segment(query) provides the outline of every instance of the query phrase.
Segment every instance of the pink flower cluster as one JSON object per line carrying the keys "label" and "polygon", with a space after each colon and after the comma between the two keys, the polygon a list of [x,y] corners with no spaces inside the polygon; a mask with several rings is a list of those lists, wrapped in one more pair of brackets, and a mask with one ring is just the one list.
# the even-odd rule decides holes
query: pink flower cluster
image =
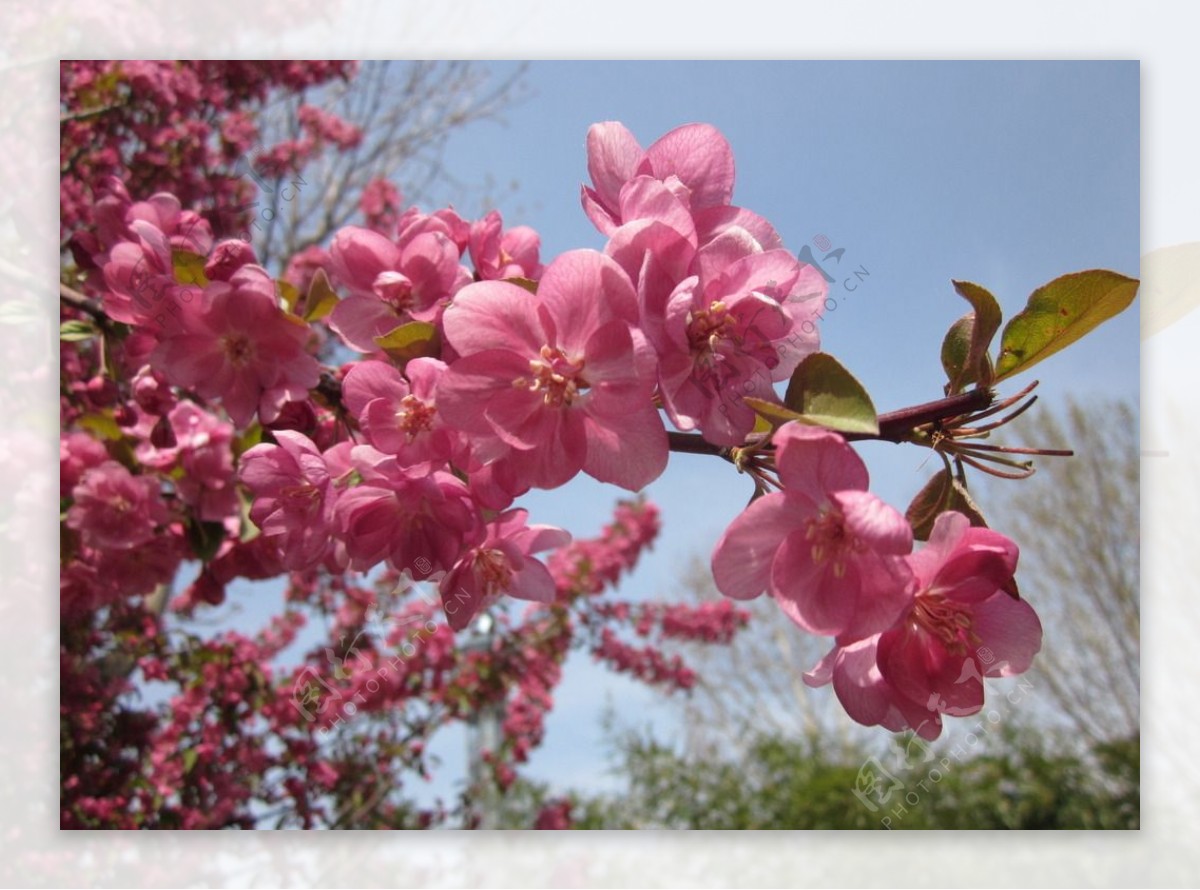
{"label": "pink flower cluster", "polygon": [[1018,553],[1015,543],[995,531],[971,526],[965,515],[948,511],[938,516],[927,544],[913,553],[913,532],[904,516],[867,491],[868,475],[862,461],[838,433],[790,422],[774,433],[775,459],[782,490],[757,498],[727,529],[713,552],[712,566],[717,587],[727,596],[745,600],[769,591],[786,615],[808,632],[834,637],[834,648],[804,679],[813,686],[832,684],[841,703],[855,721],[896,731],[910,728],[929,740],[940,735],[943,714],[962,716],[978,713],[984,701],[983,677],[1013,676],[1027,670],[1041,645],[1041,625],[1031,606],[1016,597],[1014,575]]}

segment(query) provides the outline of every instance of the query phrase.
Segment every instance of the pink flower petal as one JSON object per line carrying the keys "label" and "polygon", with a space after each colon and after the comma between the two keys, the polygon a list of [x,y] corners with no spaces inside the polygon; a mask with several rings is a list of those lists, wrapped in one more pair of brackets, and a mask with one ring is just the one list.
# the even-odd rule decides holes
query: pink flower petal
{"label": "pink flower petal", "polygon": [[756,499],[734,519],[717,543],[712,556],[711,565],[716,586],[723,595],[738,599],[752,599],[762,594],[770,586],[772,562],[782,541],[811,515],[812,506],[788,497],[783,492],[775,492]]}

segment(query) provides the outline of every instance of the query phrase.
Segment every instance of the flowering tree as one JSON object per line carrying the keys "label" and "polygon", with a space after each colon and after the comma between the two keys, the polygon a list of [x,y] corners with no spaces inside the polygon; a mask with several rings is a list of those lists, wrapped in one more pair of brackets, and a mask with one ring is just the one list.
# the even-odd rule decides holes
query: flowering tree
{"label": "flowering tree", "polygon": [[[855,378],[819,346],[825,275],[788,251],[767,219],[733,204],[734,160],[728,141],[708,124],[682,125],[645,148],[618,122],[590,128],[582,208],[606,240],[602,250],[579,249],[542,261],[538,233],[490,213],[472,222],[448,207],[424,213],[378,182],[362,192],[362,225],[344,225],[272,276],[247,239],[224,238],[204,203],[212,131],[169,137],[204,157],[167,152],[124,164],[105,114],[84,115],[64,107],[64,194],[74,225],[62,290],[63,827],[427,826],[454,817],[475,825],[474,798],[508,787],[539,737],[566,651],[576,645],[645,682],[686,690],[695,675],[661,648],[668,639],[728,642],[746,617],[732,602],[769,592],[787,618],[833,646],[805,680],[832,685],[855,721],[936,737],[944,717],[981,709],[985,678],[1023,672],[1042,644],[1039,620],[1016,590],[1017,543],[985,526],[966,489],[966,467],[1017,477],[1033,471],[1013,455],[1036,452],[978,441],[1026,408],[1028,390],[1000,400],[994,386],[1069,343],[1132,302],[1137,282],[1109,271],[1078,272],[1045,285],[1006,327],[994,362],[988,349],[1002,322],[996,300],[978,284],[954,283],[972,308],[944,337],[945,397],[881,416]],[[656,536],[657,512],[649,502],[625,499],[599,539],[574,542],[566,530],[530,523],[521,495],[563,486],[581,472],[633,494],[665,472],[671,451],[711,454],[754,480],[754,498],[719,541],[711,561],[720,604],[633,604],[602,596]],[[438,728],[489,708],[503,712],[502,739],[487,753],[488,777],[455,808],[418,808],[403,796],[402,775],[427,773],[426,741]],[[933,448],[946,464],[904,514],[876,498],[850,441],[872,437]],[[287,578],[286,609],[258,634],[200,635],[194,622],[237,579]],[[187,67],[106,69],[121,96],[149,77],[148,104],[158,107]],[[311,141],[349,150],[362,137],[351,123],[314,108],[302,116]],[[158,158],[179,175],[139,192],[119,175]],[[285,653],[313,616],[327,620],[330,634],[289,664]],[[288,66],[255,72],[254,83],[302,88]],[[268,153],[280,171],[301,169],[307,155],[294,145]],[[195,580],[172,598],[173,579],[194,564]],[[239,95],[199,92],[213,109]],[[306,77],[351,76],[337,65]],[[561,806],[537,824],[560,826]],[[148,130],[138,145],[170,141]]]}

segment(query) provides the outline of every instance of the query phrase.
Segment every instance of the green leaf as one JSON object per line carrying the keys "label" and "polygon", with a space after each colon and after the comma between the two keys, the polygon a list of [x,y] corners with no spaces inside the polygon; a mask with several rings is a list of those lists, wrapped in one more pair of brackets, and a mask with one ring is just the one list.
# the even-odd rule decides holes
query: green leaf
{"label": "green leaf", "polygon": [[70,320],[60,323],[60,341],[73,342],[86,340],[97,336],[99,331],[94,322],[89,320]]}
{"label": "green leaf", "polygon": [[857,379],[829,354],[817,352],[805,358],[792,375],[784,400],[785,405],[800,416],[796,418],[802,422],[844,432],[877,434],[879,430],[876,411],[868,393]]}
{"label": "green leaf", "polygon": [[951,395],[960,391],[967,385],[974,382],[974,377],[970,372],[968,364],[972,335],[975,324],[974,313],[968,313],[954,322],[947,332],[943,340],[940,358],[947,377],[946,394]]}
{"label": "green leaf", "polygon": [[906,517],[913,529],[914,539],[921,541],[927,541],[937,516],[946,511],[955,510],[967,516],[973,526],[988,527],[981,512],[964,485],[945,468],[932,477],[911,502],[906,512]]}
{"label": "green leaf", "polygon": [[310,322],[322,319],[330,314],[340,301],[330,284],[324,270],[318,269],[314,275],[305,302],[304,320]]}
{"label": "green leaf", "polygon": [[972,382],[977,381],[988,387],[992,381],[992,368],[988,352],[992,340],[1000,327],[1002,315],[999,305],[994,296],[982,286],[970,282],[954,280],[952,283],[957,293],[969,302],[973,309],[973,318],[968,355],[965,362],[965,369]]}
{"label": "green leaf", "polygon": [[300,292],[294,285],[284,280],[276,280],[275,284],[277,296],[284,304],[288,312],[294,312],[296,306],[300,297]]}
{"label": "green leaf", "polygon": [[1090,270],[1062,276],[1035,290],[1024,310],[1009,321],[1003,332],[996,381],[1002,380],[1028,368],[1076,341],[1103,322],[1127,308],[1136,296],[1139,284],[1138,280],[1107,270]]}
{"label": "green leaf", "polygon": [[414,321],[397,327],[385,335],[374,338],[377,345],[389,355],[403,363],[413,358],[424,356],[436,356],[439,348],[437,330],[432,324]]}
{"label": "green leaf", "polygon": [[[771,430],[777,429],[785,423],[795,420],[803,421],[803,415],[780,404],[752,397],[744,397],[742,401],[759,415],[758,420],[763,421],[770,425]],[[755,430],[759,431],[759,424],[756,420]]]}
{"label": "green leaf", "polygon": [[183,750],[182,755],[183,770],[185,774],[189,774],[195,766],[198,760],[198,751],[194,748],[188,748]]}
{"label": "green leaf", "polygon": [[122,439],[124,434],[121,428],[116,422],[111,411],[94,412],[83,415],[77,422],[79,426],[88,431],[93,433],[101,439],[113,441]]}
{"label": "green leaf", "polygon": [[209,285],[209,280],[205,272],[206,257],[178,248],[173,248],[172,253],[173,270],[175,279],[180,285],[196,285],[202,287]]}

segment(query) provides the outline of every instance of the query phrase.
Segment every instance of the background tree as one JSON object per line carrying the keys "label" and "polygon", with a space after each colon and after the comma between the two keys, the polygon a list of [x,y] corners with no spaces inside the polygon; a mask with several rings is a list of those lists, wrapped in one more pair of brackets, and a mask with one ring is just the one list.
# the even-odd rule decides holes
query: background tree
{"label": "background tree", "polygon": [[1068,736],[1092,744],[1136,737],[1139,730],[1140,663],[1139,658],[1139,488],[1140,470],[1139,421],[1137,407],[1125,401],[1101,400],[1082,402],[1069,397],[1060,413],[1044,409],[1026,414],[1025,439],[1046,447],[1074,449],[1075,457],[1039,461],[1036,477],[1018,488],[990,480],[982,500],[990,523],[1011,530],[1022,545],[1019,577],[1022,595],[1035,604],[1044,624],[1047,642],[1027,678],[1047,695],[1037,719],[1066,730]]}

